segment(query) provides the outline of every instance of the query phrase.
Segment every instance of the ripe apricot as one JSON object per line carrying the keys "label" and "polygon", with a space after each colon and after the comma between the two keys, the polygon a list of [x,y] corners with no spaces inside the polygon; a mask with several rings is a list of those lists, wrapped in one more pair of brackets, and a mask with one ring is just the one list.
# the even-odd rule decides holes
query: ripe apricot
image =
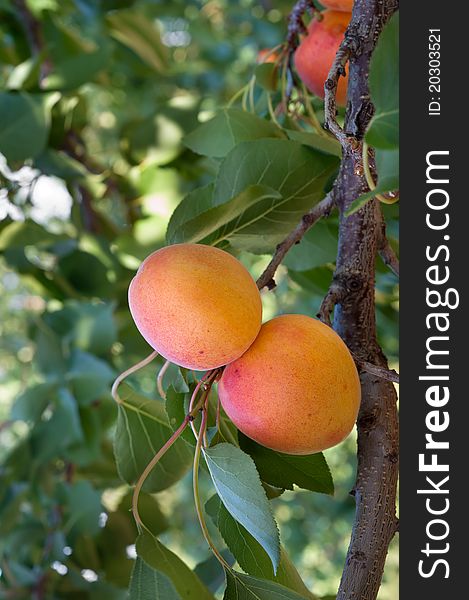
{"label": "ripe apricot", "polygon": [[277,317],[265,323],[255,341],[243,355],[226,367],[219,383],[219,396],[224,410],[240,431],[260,444],[277,451],[292,454],[308,454],[318,452],[337,444],[347,436],[354,426],[360,403],[360,383],[354,361],[344,342],[332,329],[315,319],[302,315],[289,314]]}
{"label": "ripe apricot", "polygon": [[339,11],[347,12],[351,13],[353,8],[354,0],[320,0],[321,4],[325,7],[331,9]]}
{"label": "ripe apricot", "polygon": [[[327,10],[322,13],[322,20],[315,19],[310,23],[307,34],[301,42],[295,53],[294,59],[297,72],[308,89],[319,97],[324,98],[324,85],[338,49],[342,41],[351,17],[350,13]],[[336,99],[339,105],[345,106],[346,102],[348,75],[339,78]]]}
{"label": "ripe apricot", "polygon": [[145,259],[129,287],[129,304],[132,316],[140,332],[149,344],[164,357],[177,365],[196,370],[207,370],[227,364],[242,355],[253,342],[261,327],[262,309],[260,295],[255,282],[247,270],[235,257],[217,248],[198,244],[178,244],[162,248]]}

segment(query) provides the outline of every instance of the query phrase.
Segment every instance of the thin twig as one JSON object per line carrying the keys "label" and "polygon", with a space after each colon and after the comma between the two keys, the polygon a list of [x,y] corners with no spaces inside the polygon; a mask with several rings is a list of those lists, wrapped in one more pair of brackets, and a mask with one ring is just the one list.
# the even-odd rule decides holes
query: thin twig
{"label": "thin twig", "polygon": [[399,384],[399,374],[393,369],[387,369],[371,363],[360,359],[353,355],[353,357],[357,365],[360,370],[365,371],[380,378],[390,382]]}
{"label": "thin twig", "polygon": [[384,236],[382,240],[381,244],[378,250],[381,257],[385,265],[389,267],[394,274],[399,278],[399,260],[395,252],[386,236]]}
{"label": "thin twig", "polygon": [[308,213],[304,215],[299,223],[293,231],[278,245],[274,254],[270,262],[257,281],[257,285],[259,289],[266,287],[272,290],[275,286],[274,276],[278,268],[285,256],[292,246],[299,242],[310,228],[322,217],[329,215],[334,205],[334,199],[331,192],[326,197],[312,208]]}
{"label": "thin twig", "polygon": [[157,389],[160,396],[163,400],[166,400],[166,394],[164,390],[163,383],[163,379],[166,372],[171,364],[171,362],[167,360],[163,365],[158,373],[157,380]]}
{"label": "thin twig", "polygon": [[117,392],[119,386],[123,381],[125,379],[132,374],[151,363],[158,355],[158,351],[154,351],[145,358],[134,365],[120,374],[116,379],[113,384],[111,390],[111,394],[113,398],[117,404],[121,404],[122,401]]}

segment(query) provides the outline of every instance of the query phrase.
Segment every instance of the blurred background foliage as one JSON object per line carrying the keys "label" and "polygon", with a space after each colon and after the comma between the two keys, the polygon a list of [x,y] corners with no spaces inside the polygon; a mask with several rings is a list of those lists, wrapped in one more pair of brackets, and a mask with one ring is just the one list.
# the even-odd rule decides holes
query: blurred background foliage
{"label": "blurred background foliage", "polygon": [[[135,528],[129,510],[129,490],[117,477],[112,448],[116,409],[109,393],[115,375],[146,356],[150,350],[131,322],[126,296],[128,285],[142,258],[165,243],[166,226],[174,209],[188,192],[213,180],[217,160],[197,155],[182,143],[184,136],[216,113],[251,77],[259,51],[281,43],[286,34],[286,17],[293,3],[282,0],[170,0],[0,0],[0,310],[0,598],[49,598],[124,599],[134,556]],[[335,497],[288,490],[273,502],[284,544],[308,586],[318,595],[335,594],[344,560],[355,506],[349,494],[355,473],[355,441],[352,436],[343,444],[325,453],[335,480]],[[332,218],[325,229],[313,230],[279,270],[276,292],[263,294],[265,319],[285,311],[315,315],[332,276],[337,226]],[[177,485],[148,498],[148,510],[163,541],[192,567],[210,557],[192,508],[190,480],[186,477]],[[395,277],[377,263],[378,333],[392,364],[397,362],[398,297]],[[397,599],[397,551],[393,544],[379,600]],[[155,397],[156,363],[130,381],[140,392]],[[270,257],[241,251],[238,255],[256,278]],[[389,234],[397,241],[397,207],[386,207]]]}

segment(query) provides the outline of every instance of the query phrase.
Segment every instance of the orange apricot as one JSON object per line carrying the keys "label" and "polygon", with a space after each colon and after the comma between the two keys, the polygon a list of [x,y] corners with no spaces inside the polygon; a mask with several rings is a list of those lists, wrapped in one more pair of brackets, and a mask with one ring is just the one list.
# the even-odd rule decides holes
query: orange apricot
{"label": "orange apricot", "polygon": [[260,294],[254,281],[247,269],[233,256],[217,248],[199,244],[178,244],[162,248],[145,259],[129,287],[129,304],[131,313],[139,331],[149,344],[164,357],[177,365],[196,370],[206,370],[225,365],[242,355],[254,341],[261,327],[262,309]]}
{"label": "orange apricot", "polygon": [[339,11],[347,12],[351,13],[353,8],[354,0],[320,0],[321,4],[325,7],[331,9]]}
{"label": "orange apricot", "polygon": [[226,413],[240,431],[263,446],[283,453],[303,455],[318,452],[338,444],[351,432],[357,417],[361,395],[359,378],[354,361],[345,343],[331,328],[308,316],[288,314],[274,318],[263,325],[255,341],[243,355],[225,368],[218,387],[220,401]]}
{"label": "orange apricot", "polygon": [[[350,20],[351,14],[343,12],[328,10],[322,12],[322,20],[315,19],[310,23],[307,34],[303,39],[295,52],[294,60],[298,74],[308,89],[317,96],[324,98],[324,85]],[[345,106],[346,102],[348,75],[339,78],[336,99],[339,105]]]}

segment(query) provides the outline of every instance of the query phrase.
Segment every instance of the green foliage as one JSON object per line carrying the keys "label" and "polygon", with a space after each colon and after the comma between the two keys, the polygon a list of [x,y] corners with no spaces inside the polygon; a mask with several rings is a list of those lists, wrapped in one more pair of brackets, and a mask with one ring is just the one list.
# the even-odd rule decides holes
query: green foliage
{"label": "green foliage", "polygon": [[275,573],[277,571],[280,559],[280,550],[279,533],[264,490],[262,486],[254,463],[250,457],[235,446],[227,443],[221,443],[204,451],[204,456],[216,490],[221,500],[228,511],[261,545],[265,550],[270,558]]}
{"label": "green foliage", "polygon": [[287,587],[307,598],[311,596],[302,580],[283,547],[280,548],[280,559],[276,573],[274,573],[272,563],[267,553],[251,534],[238,522],[234,519],[217,496],[215,495],[206,503],[206,510],[221,534],[225,542],[241,568],[247,573],[254,576],[274,581]]}
{"label": "green foliage", "polygon": [[162,544],[147,531],[143,531],[137,539],[136,548],[139,557],[143,559],[148,566],[157,573],[161,573],[167,577],[169,577],[180,596],[189,600],[214,600],[213,596],[200,580],[195,573],[186,566],[184,562]]}
{"label": "green foliage", "polygon": [[240,447],[251,456],[263,481],[278,488],[293,490],[294,483],[298,487],[316,492],[331,494],[335,491],[331,474],[324,457],[322,453],[304,456],[290,455],[271,450],[256,443],[245,436],[240,434]]}
{"label": "green foliage", "polygon": [[227,574],[227,586],[223,600],[297,600],[304,599],[304,597],[279,584],[256,578],[232,571]]}
{"label": "green foliage", "polygon": [[366,139],[369,144],[378,148],[389,149],[397,149],[399,142],[399,16],[397,12],[385,27],[381,35],[372,59],[370,67],[370,92],[375,108],[375,113],[366,134]]}
{"label": "green foliage", "polygon": [[143,559],[137,557],[133,570],[129,590],[129,596],[130,600],[181,600],[181,597],[176,590],[169,577],[160,572],[153,569],[145,563]]}
{"label": "green foliage", "polygon": [[185,137],[184,142],[187,147],[199,154],[211,157],[224,158],[239,142],[268,138],[285,138],[282,130],[271,122],[260,118],[250,113],[234,108],[222,110],[216,117],[202,125]]}
{"label": "green foliage", "polygon": [[349,209],[348,214],[352,214],[377,195],[398,190],[399,186],[399,13],[395,13],[385,27],[379,39],[370,64],[370,94],[375,107],[375,113],[368,127],[365,138],[367,143],[375,148],[375,158],[378,181],[376,187],[371,191],[360,196]]}
{"label": "green foliage", "polygon": [[[120,476],[126,483],[135,484],[140,475],[161,446],[168,440],[172,432],[163,403],[138,395],[125,383],[119,389],[120,401],[118,407],[118,414],[114,446],[117,468]],[[144,489],[153,492],[161,491],[178,481],[191,465],[191,454],[182,440],[177,440],[155,468],[146,481]]]}
{"label": "green foliage", "polygon": [[[109,394],[113,378],[150,352],[131,320],[127,303],[127,286],[143,258],[166,243],[201,240],[236,253],[256,277],[275,247],[331,186],[339,164],[340,146],[329,134],[320,134],[299,118],[287,118],[277,111],[277,125],[268,113],[267,94],[276,106],[280,101],[280,70],[269,64],[254,66],[258,50],[282,43],[290,0],[281,0],[268,10],[256,2],[116,0],[27,0],[28,20],[18,8],[22,3],[0,2],[0,267],[2,320],[0,330],[0,596],[124,600],[130,579],[130,598],[215,600],[223,596],[225,572],[209,552],[196,522],[189,471],[195,440],[189,427],[148,477],[138,508],[147,530],[138,536],[136,561],[132,552],[138,533],[131,511],[131,488],[150,460],[185,418],[196,375],[171,366],[164,376],[165,401],[157,398],[155,371],[163,365],[161,358],[119,388],[121,401],[117,406]],[[210,397],[207,460],[210,476],[201,477],[202,494],[207,498],[216,490],[224,503],[209,501],[210,527],[224,560],[247,573],[228,572],[226,598],[311,598],[310,587],[322,595],[336,590],[354,506],[346,494],[352,483],[353,443],[327,453],[337,487],[334,500],[332,478],[323,456],[293,457],[269,451],[242,437],[221,409],[218,420],[215,388]],[[333,218],[314,228],[290,254],[276,275],[277,291],[263,297],[265,319],[285,311],[315,314],[331,280],[338,229]],[[371,84],[377,111],[369,141],[375,147],[380,189],[395,187],[397,152],[391,144],[394,121],[387,116],[396,89],[389,71],[396,25],[390,24],[374,63]],[[377,267],[378,333],[387,353],[396,358],[397,287],[393,277]],[[255,73],[256,85],[243,110],[237,101],[224,108]],[[397,246],[397,207],[385,207],[388,231]],[[321,120],[321,102],[312,100]],[[276,521],[283,535],[280,546]]]}

